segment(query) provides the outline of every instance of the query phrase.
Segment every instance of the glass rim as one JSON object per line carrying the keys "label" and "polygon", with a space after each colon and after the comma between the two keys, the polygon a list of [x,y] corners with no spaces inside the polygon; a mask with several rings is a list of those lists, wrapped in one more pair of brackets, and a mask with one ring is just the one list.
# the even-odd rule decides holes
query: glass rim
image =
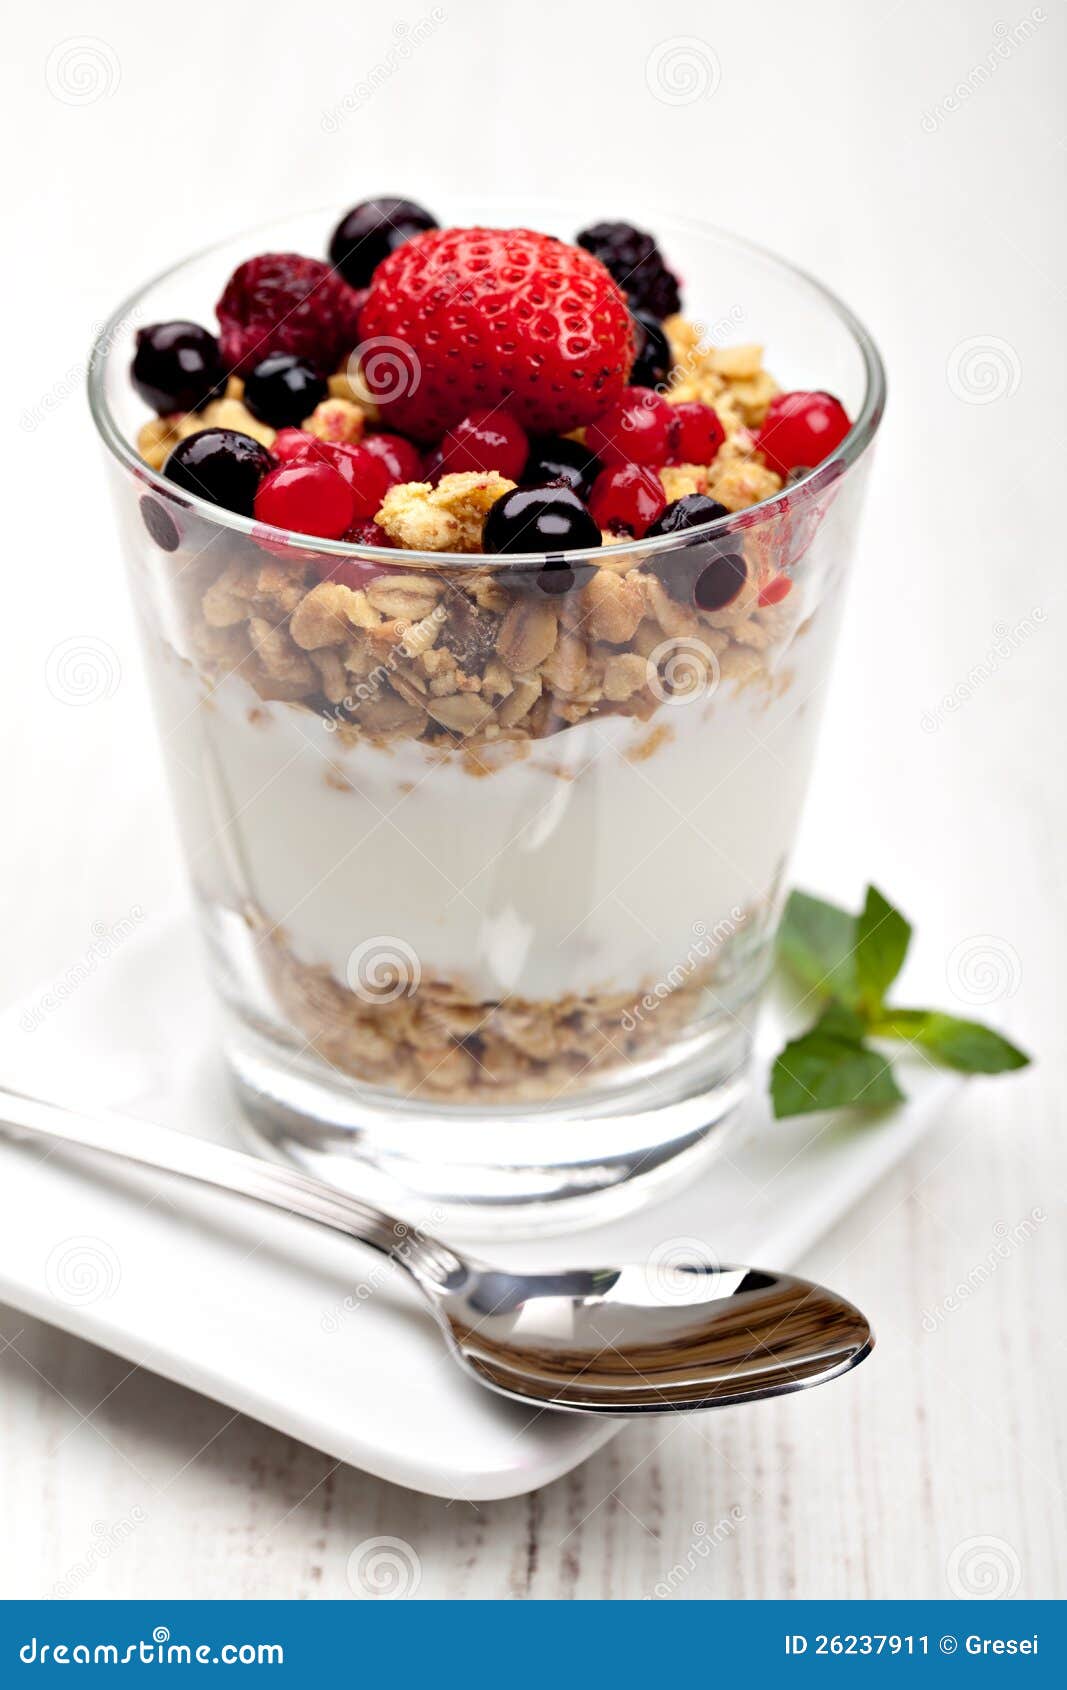
{"label": "glass rim", "polygon": [[[315,212],[315,208],[280,219],[272,219],[210,243],[157,272],[122,301],[94,336],[87,371],[88,403],[94,423],[107,448],[123,467],[156,493],[216,525],[270,546],[342,559],[366,558],[396,567],[400,558],[406,566],[456,569],[485,567],[488,560],[495,569],[544,568],[546,558],[591,561],[611,546],[502,554],[409,550],[350,543],[281,529],[229,510],[180,488],[144,461],[117,422],[105,392],[105,376],[119,330],[134,317],[146,295],[181,271],[244,238],[251,238]],[[856,462],[872,442],[885,410],[886,371],[872,336],[848,306],[819,279],[760,244],[703,221],[674,216],[658,222],[669,233],[670,226],[719,241],[751,255],[813,292],[846,329],[861,356],[865,380],[864,397],[848,434],[819,465],[797,481],[760,502],[679,533],[635,539],[620,538],[617,544],[649,556],[703,539],[725,538],[784,514],[787,509],[820,496]],[[536,207],[557,216],[571,201],[520,199],[516,211]],[[322,209],[324,218],[338,215],[333,207]]]}

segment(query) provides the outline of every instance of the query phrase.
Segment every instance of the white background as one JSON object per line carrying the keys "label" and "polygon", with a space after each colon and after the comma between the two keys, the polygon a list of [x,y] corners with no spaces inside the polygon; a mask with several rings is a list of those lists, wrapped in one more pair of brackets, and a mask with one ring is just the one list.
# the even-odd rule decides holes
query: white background
{"label": "white background", "polygon": [[[166,906],[180,883],[98,454],[81,392],[87,341],[121,295],[186,251],[283,212],[388,191],[410,194],[448,221],[451,195],[602,191],[604,217],[625,217],[634,202],[713,221],[775,247],[828,281],[870,325],[889,365],[890,399],[798,867],[798,878],[845,900],[873,877],[915,918],[925,973],[950,1009],[958,946],[986,957],[985,1012],[1041,1057],[1028,1075],[970,1087],[922,1151],[804,1264],[877,1312],[881,1346],[849,1385],[672,1429],[637,1425],[571,1478],[532,1498],[468,1511],[391,1489],[143,1374],[0,1309],[0,1459],[6,1466],[2,1594],[47,1595],[105,1527],[137,1507],[129,1460],[157,1483],[147,1520],[95,1568],[84,1595],[343,1595],[349,1549],[384,1532],[418,1546],[425,1594],[643,1596],[688,1552],[696,1522],[745,1515],[678,1591],[683,1596],[947,1595],[957,1545],[984,1536],[1020,1596],[1063,1595],[1062,1242],[1063,656],[1063,135],[1064,15],[1051,4],[857,4],[499,3],[236,5],[184,0],[180,9],[86,2],[16,9],[6,25],[15,83],[0,103],[9,180],[5,204],[3,653],[5,1000],[79,962],[98,924]],[[106,641],[117,662],[113,694],[78,708],[54,685],[57,646]],[[1049,1220],[933,1333],[921,1313],[939,1304],[1035,1204]]]}

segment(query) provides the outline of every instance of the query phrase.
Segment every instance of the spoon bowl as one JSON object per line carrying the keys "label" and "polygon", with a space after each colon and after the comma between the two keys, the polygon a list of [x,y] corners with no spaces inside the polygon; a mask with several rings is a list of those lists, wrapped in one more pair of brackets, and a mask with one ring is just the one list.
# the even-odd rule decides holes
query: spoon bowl
{"label": "spoon bowl", "polygon": [[633,1265],[552,1275],[515,1275],[471,1265],[458,1285],[427,1287],[456,1358],[482,1383],[508,1396],[570,1411],[630,1415],[727,1406],[808,1388],[847,1372],[870,1354],[874,1335],[860,1311],[836,1293],[798,1277],[748,1268],[695,1262],[668,1269]]}

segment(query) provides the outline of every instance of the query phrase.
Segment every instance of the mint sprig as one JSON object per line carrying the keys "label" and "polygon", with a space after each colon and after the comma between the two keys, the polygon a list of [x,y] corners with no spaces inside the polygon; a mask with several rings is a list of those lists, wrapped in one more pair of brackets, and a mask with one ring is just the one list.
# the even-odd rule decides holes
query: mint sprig
{"label": "mint sprig", "polygon": [[909,922],[874,886],[868,886],[863,909],[857,916],[804,892],[793,892],[788,901],[778,940],[779,958],[786,971],[820,1004],[816,1024],[786,1045],[772,1067],[770,1090],[775,1117],[848,1107],[885,1105],[904,1098],[887,1057],[867,1041],[871,1038],[907,1041],[950,1068],[967,1073],[991,1074],[1024,1067],[1031,1059],[1001,1035],[983,1024],[932,1010],[889,1006],[885,999],[904,962],[913,930]]}

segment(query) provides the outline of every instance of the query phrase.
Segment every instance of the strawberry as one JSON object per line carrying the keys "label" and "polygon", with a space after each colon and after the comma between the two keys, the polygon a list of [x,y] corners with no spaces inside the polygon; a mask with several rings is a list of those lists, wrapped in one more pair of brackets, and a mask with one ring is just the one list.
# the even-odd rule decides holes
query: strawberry
{"label": "strawberry", "polygon": [[365,377],[389,427],[424,441],[437,439],[471,413],[503,405],[521,426],[538,433],[567,432],[600,416],[622,392],[634,357],[633,329],[623,293],[598,259],[553,237],[523,229],[471,229],[430,230],[411,239],[377,265],[360,321]]}

